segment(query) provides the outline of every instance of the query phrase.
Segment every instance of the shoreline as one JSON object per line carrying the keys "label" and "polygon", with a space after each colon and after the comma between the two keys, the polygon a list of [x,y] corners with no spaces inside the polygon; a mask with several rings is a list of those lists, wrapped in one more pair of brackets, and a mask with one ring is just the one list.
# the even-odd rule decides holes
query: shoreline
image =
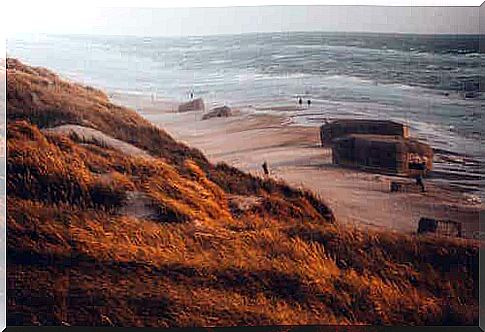
{"label": "shoreline", "polygon": [[[485,174],[480,167],[481,163],[481,158],[465,152],[459,152],[436,146],[432,140],[423,139],[424,141],[432,146],[434,154],[434,167],[428,178],[438,182],[442,182],[447,185],[451,186],[456,190],[478,196],[483,200],[485,193],[484,184]],[[299,106],[288,101],[276,100],[272,103],[267,102],[262,105],[257,106],[250,104],[230,104],[232,109],[249,110],[255,114],[267,115],[285,119],[285,123],[297,127],[309,127],[320,128],[319,124],[315,123],[318,120],[320,124],[327,120],[351,119],[363,116],[348,114],[340,116],[335,116],[331,114],[325,115],[324,111],[318,109],[318,105],[309,108],[305,105]],[[167,99],[161,99],[149,94],[135,94],[119,91],[108,94],[110,98],[121,98],[121,100],[128,101],[127,105],[136,109],[142,108],[144,112],[152,113],[157,111],[154,107],[161,109],[165,112],[170,111],[177,113],[177,105],[183,101]],[[209,104],[205,103],[207,109],[224,105],[224,103],[215,103]],[[310,119],[310,122],[300,120],[300,118]],[[419,138],[419,134],[414,132],[415,136]]]}
{"label": "shoreline", "polygon": [[257,114],[239,111],[237,115],[226,118],[216,118],[201,120],[202,112],[194,112],[180,113],[176,111],[178,103],[167,100],[152,100],[146,97],[112,94],[111,98],[117,103],[136,109],[143,117],[165,130],[176,139],[192,147],[200,149],[212,163],[223,162],[257,176],[263,176],[261,165],[265,160],[269,163],[271,177],[281,179],[296,187],[303,187],[310,190],[322,198],[334,212],[338,222],[359,227],[368,227],[406,233],[416,232],[419,218],[424,217],[461,221],[463,228],[463,236],[467,238],[475,238],[480,230],[479,225],[480,216],[485,210],[484,204],[473,203],[471,194],[458,190],[449,184],[430,179],[426,181],[427,192],[423,194],[417,191],[394,193],[389,192],[390,181],[396,180],[413,184],[415,180],[396,176],[384,175],[333,165],[331,161],[331,150],[321,147],[318,127],[294,125],[283,115]]}

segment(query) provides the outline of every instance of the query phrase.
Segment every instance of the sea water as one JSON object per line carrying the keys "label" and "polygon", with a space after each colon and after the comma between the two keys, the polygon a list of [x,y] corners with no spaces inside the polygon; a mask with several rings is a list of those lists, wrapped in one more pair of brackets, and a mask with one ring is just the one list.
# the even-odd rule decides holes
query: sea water
{"label": "sea water", "polygon": [[155,96],[166,99],[187,100],[190,91],[210,105],[224,104],[249,110],[281,113],[280,107],[272,111],[270,107],[296,105],[297,97],[311,101],[311,107],[285,112],[298,125],[320,126],[325,119],[340,118],[363,118],[396,120],[410,126],[411,134],[432,145],[435,150],[435,175],[451,184],[469,189],[483,188],[483,173],[482,166],[485,156],[481,143],[485,128],[484,124],[483,63],[485,55],[480,53],[479,42],[483,36],[471,35],[420,35],[307,32],[178,37],[91,36],[81,35],[19,35],[7,40],[7,54],[35,66],[45,66],[68,78],[112,92],[121,92]]}

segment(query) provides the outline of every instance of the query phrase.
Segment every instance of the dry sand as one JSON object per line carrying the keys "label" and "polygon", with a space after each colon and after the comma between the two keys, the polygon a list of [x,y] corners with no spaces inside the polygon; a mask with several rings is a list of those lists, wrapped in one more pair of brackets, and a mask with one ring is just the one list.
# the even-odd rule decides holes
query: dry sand
{"label": "dry sand", "polygon": [[[469,194],[462,193],[445,185],[426,180],[427,192],[423,193],[418,191],[412,179],[399,178],[343,168],[333,165],[331,161],[331,151],[320,146],[319,131],[317,127],[307,127],[292,125],[290,120],[284,117],[242,112],[235,116],[227,118],[215,118],[202,121],[202,112],[176,113],[177,105],[168,101],[153,101],[138,96],[112,95],[114,101],[136,109],[146,118],[166,130],[175,138],[201,150],[213,162],[223,161],[250,173],[262,176],[261,165],[265,159],[269,165],[272,177],[284,179],[293,186],[302,186],[315,192],[332,208],[338,221],[360,227],[371,227],[409,233],[416,232],[418,221],[421,217],[453,220],[462,222],[464,237],[474,237],[478,235],[480,217],[485,209],[483,203],[470,202]],[[390,180],[409,181],[410,192],[389,193]]]}

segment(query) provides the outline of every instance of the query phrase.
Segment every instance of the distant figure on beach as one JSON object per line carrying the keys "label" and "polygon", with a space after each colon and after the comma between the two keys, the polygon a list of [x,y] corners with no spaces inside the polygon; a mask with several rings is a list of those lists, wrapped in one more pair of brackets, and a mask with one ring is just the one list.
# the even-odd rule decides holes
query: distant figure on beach
{"label": "distant figure on beach", "polygon": [[269,172],[268,165],[266,161],[264,161],[264,164],[263,162],[262,166],[265,176],[269,176]]}
{"label": "distant figure on beach", "polygon": [[307,100],[308,108],[310,108],[311,104],[311,100],[309,99]]}
{"label": "distant figure on beach", "polygon": [[419,173],[416,177],[416,184],[420,186],[421,186],[421,191],[424,192],[425,192],[425,188],[423,180],[423,174],[424,174],[426,170],[426,166],[425,162],[423,162],[419,164],[419,168],[420,172]]}
{"label": "distant figure on beach", "polygon": [[301,97],[299,97],[298,102],[301,108],[303,102]]}
{"label": "distant figure on beach", "polygon": [[193,95],[194,97],[192,90],[190,93],[190,99],[193,99]]}
{"label": "distant figure on beach", "polygon": [[420,186],[421,186],[421,191],[424,192],[425,192],[425,188],[422,175],[420,174],[419,173],[416,177],[416,184]]}

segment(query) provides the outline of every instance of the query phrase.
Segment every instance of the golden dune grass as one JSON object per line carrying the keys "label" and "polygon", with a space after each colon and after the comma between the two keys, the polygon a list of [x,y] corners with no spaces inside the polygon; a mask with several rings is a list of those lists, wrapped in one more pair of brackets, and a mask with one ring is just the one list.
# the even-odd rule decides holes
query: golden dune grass
{"label": "golden dune grass", "polygon": [[[307,192],[291,188],[284,183],[253,177],[225,164],[211,165],[200,152],[182,145],[132,111],[111,104],[104,94],[97,90],[66,82],[46,70],[26,66],[8,58],[7,110],[8,114],[7,148],[8,232],[8,323],[14,325],[46,325],[185,326],[218,326],[284,324],[345,324],[476,325],[478,321],[478,246],[467,241],[402,235],[383,232],[364,232],[338,224],[322,200]],[[85,142],[77,136],[44,132],[40,129],[64,124],[87,126],[147,151],[154,159],[126,155],[95,141]],[[139,217],[125,213],[131,193],[139,193],[146,202],[151,217]],[[237,210],[230,203],[231,196],[248,203],[244,210]]]}

